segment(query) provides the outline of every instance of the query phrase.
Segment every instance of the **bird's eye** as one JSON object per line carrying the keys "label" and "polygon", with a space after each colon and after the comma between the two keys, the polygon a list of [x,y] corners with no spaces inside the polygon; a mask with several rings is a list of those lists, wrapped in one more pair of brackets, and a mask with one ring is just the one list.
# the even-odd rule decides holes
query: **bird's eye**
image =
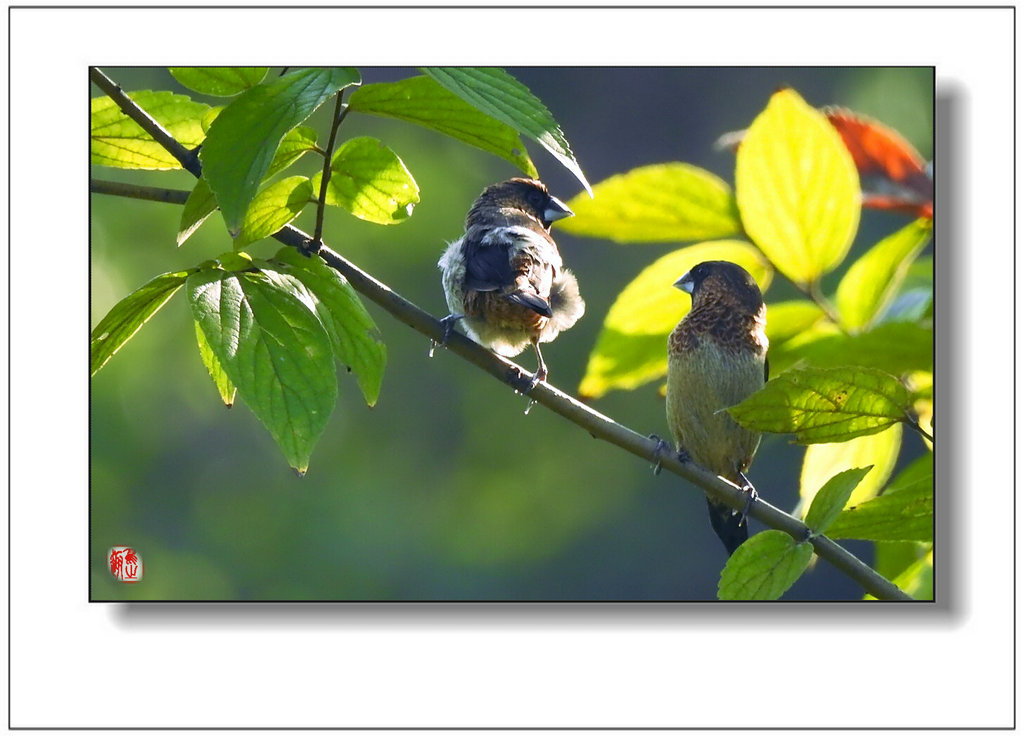
{"label": "bird's eye", "polygon": [[543,192],[532,188],[527,195],[527,200],[531,205],[539,210],[545,206],[547,199]]}

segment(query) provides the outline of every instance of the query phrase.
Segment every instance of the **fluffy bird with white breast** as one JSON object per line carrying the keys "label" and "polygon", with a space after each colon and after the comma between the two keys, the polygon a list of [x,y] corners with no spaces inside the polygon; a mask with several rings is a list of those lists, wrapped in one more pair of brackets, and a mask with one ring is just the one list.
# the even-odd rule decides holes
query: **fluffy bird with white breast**
{"label": "fluffy bird with white breast", "polygon": [[537,357],[538,367],[533,384],[546,379],[548,373],[539,344],[551,342],[560,332],[569,328],[583,315],[585,307],[574,275],[564,267],[556,244],[550,233],[551,222],[574,214],[565,204],[550,194],[543,183],[534,179],[515,178],[487,187],[467,214],[464,236],[448,245],[438,264],[442,274],[442,283],[450,313],[445,319],[447,332],[460,319],[471,338],[502,356],[513,357],[532,344]]}
{"label": "fluffy bird with white breast", "polygon": [[[742,401],[763,386],[768,377],[766,323],[766,308],[757,284],[747,271],[734,263],[723,261],[706,261],[695,266],[674,284],[692,296],[692,308],[669,336],[666,410],[668,423],[680,454],[741,487],[754,500],[756,493],[745,476],[760,442],[760,434],[740,426],[726,410]],[[748,538],[746,516],[708,498],[708,505],[712,526],[730,554]]]}

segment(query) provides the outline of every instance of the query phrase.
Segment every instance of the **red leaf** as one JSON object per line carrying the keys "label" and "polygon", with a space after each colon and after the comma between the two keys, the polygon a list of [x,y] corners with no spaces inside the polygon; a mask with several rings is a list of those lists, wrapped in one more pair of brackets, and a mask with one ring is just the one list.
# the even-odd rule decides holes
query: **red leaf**
{"label": "red leaf", "polygon": [[[897,132],[873,119],[840,107],[825,107],[823,112],[842,138],[854,161],[860,175],[864,207],[903,212],[919,217],[933,218],[933,181],[930,169],[916,149]],[[725,133],[715,143],[715,148],[737,150],[747,131],[742,130]]]}
{"label": "red leaf", "polygon": [[865,193],[863,206],[909,212],[918,216],[931,217],[933,209],[933,181],[922,156],[899,133],[877,121],[842,108],[825,108],[825,115],[840,134],[853,159],[862,178],[862,188]]}

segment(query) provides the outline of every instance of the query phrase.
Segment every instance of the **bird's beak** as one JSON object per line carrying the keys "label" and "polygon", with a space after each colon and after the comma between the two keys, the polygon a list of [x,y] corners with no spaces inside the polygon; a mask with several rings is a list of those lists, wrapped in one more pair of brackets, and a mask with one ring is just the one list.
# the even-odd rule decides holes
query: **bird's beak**
{"label": "bird's beak", "polygon": [[557,220],[573,216],[575,214],[560,200],[551,196],[548,204],[543,213],[544,221],[550,223]]}
{"label": "bird's beak", "polygon": [[675,287],[683,291],[692,295],[693,292],[694,282],[689,270],[674,283]]}

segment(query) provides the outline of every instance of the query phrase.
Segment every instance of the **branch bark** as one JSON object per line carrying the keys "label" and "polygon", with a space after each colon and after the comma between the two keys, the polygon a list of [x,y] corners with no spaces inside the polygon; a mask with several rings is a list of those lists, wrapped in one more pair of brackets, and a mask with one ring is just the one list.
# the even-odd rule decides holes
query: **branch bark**
{"label": "branch bark", "polygon": [[190,193],[186,191],[162,188],[104,180],[90,179],[90,192],[138,199],[176,204],[185,204]]}
{"label": "branch bark", "polygon": [[325,212],[326,196],[332,173],[332,161],[337,131],[347,112],[348,107],[343,107],[343,98],[344,90],[339,90],[336,95],[336,103],[328,141],[324,156],[324,162],[318,198],[314,233],[310,249],[306,252],[315,253],[317,248],[322,244],[322,230]]}
{"label": "branch bark", "polygon": [[122,111],[158,142],[181,163],[184,168],[198,178],[201,176],[201,166],[196,151],[191,151],[182,145],[158,122],[132,101],[130,97],[114,82],[96,67],[90,67],[90,80],[113,100]]}
{"label": "branch bark", "polygon": [[[736,486],[694,464],[680,461],[676,454],[649,437],[638,433],[585,405],[544,381],[530,388],[532,374],[516,364],[489,351],[460,333],[452,333],[447,340],[446,349],[585,430],[594,437],[613,444],[690,482],[704,491],[708,496],[737,510],[743,509],[748,497]],[[783,531],[799,541],[809,540],[818,555],[853,579],[870,594],[882,600],[914,600],[896,586],[834,541],[824,536],[811,536],[811,530],[803,522],[759,498],[750,508],[749,515],[769,527]],[[403,323],[433,340],[440,341],[445,329],[439,320],[326,246],[322,246],[318,256],[343,275],[355,289]],[[120,96],[113,97],[121,109],[145,129],[187,168],[186,160],[191,154],[154,121],[145,125],[139,119],[150,117],[98,70],[93,67],[89,75],[100,75]],[[289,224],[272,236],[281,243],[303,251],[312,237]]]}

